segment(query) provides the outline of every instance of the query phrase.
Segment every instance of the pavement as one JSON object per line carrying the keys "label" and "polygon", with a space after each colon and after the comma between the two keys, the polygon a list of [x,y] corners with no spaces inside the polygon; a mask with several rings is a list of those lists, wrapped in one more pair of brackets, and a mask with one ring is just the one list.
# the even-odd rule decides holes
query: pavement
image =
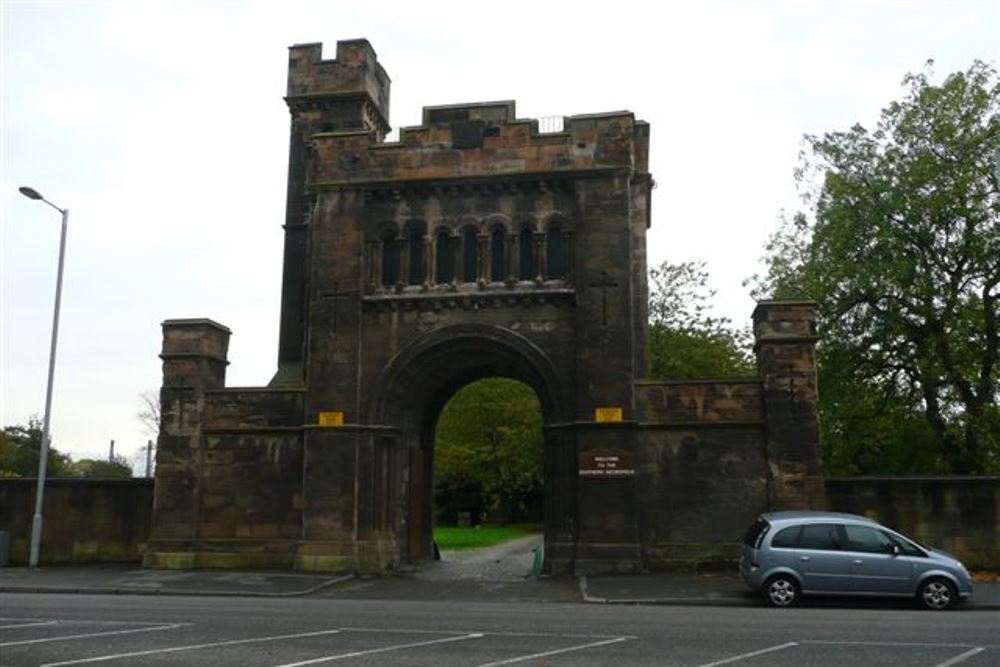
{"label": "pavement", "polygon": [[[442,560],[381,577],[295,573],[282,571],[152,570],[130,565],[47,566],[32,569],[20,567],[0,567],[0,592],[140,595],[339,598],[346,600],[431,600],[619,604],[725,606],[761,606],[760,598],[748,591],[736,573],[655,573],[569,577],[530,576],[534,551],[541,537],[529,536],[483,550],[442,553]],[[1000,610],[1000,581],[980,581],[975,584],[974,598],[967,609]],[[910,600],[806,599],[804,605],[866,607],[909,606]]]}

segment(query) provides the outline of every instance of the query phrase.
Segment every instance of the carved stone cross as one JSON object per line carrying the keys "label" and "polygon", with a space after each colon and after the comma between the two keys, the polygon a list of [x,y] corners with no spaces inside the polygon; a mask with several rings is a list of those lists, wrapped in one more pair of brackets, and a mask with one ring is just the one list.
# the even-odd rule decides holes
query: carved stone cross
{"label": "carved stone cross", "polygon": [[607,271],[601,271],[601,281],[594,283],[590,283],[588,287],[599,287],[602,291],[602,324],[606,327],[608,323],[607,310],[607,287],[617,287],[619,284],[608,279]]}
{"label": "carved stone cross", "polygon": [[[342,291],[339,290],[339,282],[334,282],[333,289],[331,290],[321,290],[317,292],[317,300],[325,300],[330,299],[335,301],[341,299],[345,299],[356,292]],[[333,309],[332,328],[335,333],[337,327],[337,308],[335,303]]]}

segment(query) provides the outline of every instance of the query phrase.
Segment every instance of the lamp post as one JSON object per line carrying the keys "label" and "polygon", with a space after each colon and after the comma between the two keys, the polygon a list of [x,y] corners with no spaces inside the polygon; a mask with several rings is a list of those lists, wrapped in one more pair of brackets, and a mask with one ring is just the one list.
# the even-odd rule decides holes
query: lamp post
{"label": "lamp post", "polygon": [[48,452],[52,396],[62,285],[63,270],[68,217],[69,209],[62,209],[48,201],[37,191],[29,187],[19,187],[20,193],[33,200],[39,200],[60,212],[62,217],[56,289],[47,382],[43,428],[36,488],[36,504],[33,518],[29,560],[29,567],[37,567],[38,563],[42,530],[42,516]]}

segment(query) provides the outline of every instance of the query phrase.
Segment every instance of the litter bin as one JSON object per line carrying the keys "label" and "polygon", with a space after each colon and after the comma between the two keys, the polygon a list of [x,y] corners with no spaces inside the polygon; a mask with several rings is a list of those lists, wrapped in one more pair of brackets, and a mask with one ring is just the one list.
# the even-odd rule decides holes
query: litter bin
{"label": "litter bin", "polygon": [[0,567],[4,567],[9,564],[10,544],[10,531],[0,531]]}

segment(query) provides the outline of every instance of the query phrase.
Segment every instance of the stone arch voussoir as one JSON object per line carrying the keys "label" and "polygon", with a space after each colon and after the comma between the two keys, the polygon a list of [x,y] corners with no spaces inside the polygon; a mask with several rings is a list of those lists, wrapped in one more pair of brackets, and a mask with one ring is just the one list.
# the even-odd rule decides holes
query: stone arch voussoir
{"label": "stone arch voussoir", "polygon": [[482,369],[497,369],[497,374],[515,378],[531,386],[538,396],[546,422],[551,423],[563,420],[568,413],[568,408],[555,367],[546,353],[530,340],[518,333],[500,326],[485,324],[465,324],[445,327],[429,332],[411,343],[394,356],[381,372],[367,410],[368,423],[392,425],[399,422],[407,410],[423,410],[426,403],[414,405],[415,395],[423,391],[452,391],[468,381],[488,376]]}

